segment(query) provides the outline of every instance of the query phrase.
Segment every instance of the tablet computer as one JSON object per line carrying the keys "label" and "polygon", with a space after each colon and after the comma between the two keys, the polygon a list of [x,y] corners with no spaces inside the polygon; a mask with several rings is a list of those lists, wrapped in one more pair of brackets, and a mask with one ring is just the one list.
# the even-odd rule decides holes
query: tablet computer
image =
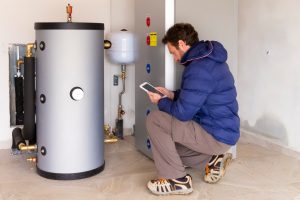
{"label": "tablet computer", "polygon": [[159,91],[153,86],[149,83],[147,82],[143,82],[145,83],[140,84],[140,88],[147,92],[148,91],[159,94],[159,95],[163,97],[166,96]]}

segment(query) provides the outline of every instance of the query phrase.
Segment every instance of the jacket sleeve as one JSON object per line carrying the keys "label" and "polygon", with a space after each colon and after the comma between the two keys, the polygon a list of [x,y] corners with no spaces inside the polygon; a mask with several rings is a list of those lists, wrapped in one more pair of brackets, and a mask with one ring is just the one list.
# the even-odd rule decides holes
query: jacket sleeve
{"label": "jacket sleeve", "polygon": [[180,93],[180,89],[179,89],[175,91],[173,91],[174,95],[173,101],[176,101],[178,98]]}
{"label": "jacket sleeve", "polygon": [[195,114],[200,110],[208,95],[212,92],[214,88],[216,83],[213,79],[209,72],[205,70],[200,68],[199,66],[195,66],[183,75],[182,81],[183,81],[182,87],[180,91],[179,95],[177,99],[173,101],[167,98],[161,99],[158,103],[158,107],[160,111],[163,111],[175,117],[179,120],[184,121],[192,120]]}

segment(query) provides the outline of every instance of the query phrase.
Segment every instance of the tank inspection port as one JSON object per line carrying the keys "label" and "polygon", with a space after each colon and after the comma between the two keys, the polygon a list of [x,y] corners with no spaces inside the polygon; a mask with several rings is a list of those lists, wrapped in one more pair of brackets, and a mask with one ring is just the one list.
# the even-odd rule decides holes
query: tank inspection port
{"label": "tank inspection port", "polygon": [[44,157],[46,155],[47,151],[45,147],[43,145],[40,150],[41,153]]}
{"label": "tank inspection port", "polygon": [[78,87],[75,87],[71,89],[70,94],[71,98],[76,101],[77,101],[81,100],[84,96],[84,92],[82,88]]}
{"label": "tank inspection port", "polygon": [[41,94],[40,97],[40,101],[41,103],[45,103],[46,101],[46,96],[43,94]]}

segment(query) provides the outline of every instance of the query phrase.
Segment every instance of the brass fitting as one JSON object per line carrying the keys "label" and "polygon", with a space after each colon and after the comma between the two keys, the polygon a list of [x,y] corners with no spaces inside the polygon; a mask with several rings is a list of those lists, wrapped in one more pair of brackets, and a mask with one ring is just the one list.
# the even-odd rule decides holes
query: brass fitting
{"label": "brass fitting", "polygon": [[37,158],[35,157],[30,157],[26,159],[27,161],[35,163],[37,162]]}
{"label": "brass fitting", "polygon": [[67,17],[67,22],[72,22],[72,7],[69,3],[66,7]]}
{"label": "brass fitting", "polygon": [[109,40],[104,40],[104,49],[108,49],[111,48],[112,44]]}
{"label": "brass fitting", "polygon": [[110,128],[109,124],[104,124],[104,133],[107,135],[111,134],[110,133]]}
{"label": "brass fitting", "polygon": [[18,60],[17,61],[17,69],[20,69],[22,67],[20,66],[24,64],[24,60],[20,59]]}
{"label": "brass fitting", "polygon": [[19,151],[20,150],[25,147],[23,146],[26,146],[26,144],[22,143],[21,142],[18,146]]}
{"label": "brass fitting", "polygon": [[33,55],[32,49],[35,48],[36,48],[36,47],[35,43],[28,43],[26,46],[26,55],[24,56],[28,57],[32,57]]}
{"label": "brass fitting", "polygon": [[23,143],[20,143],[18,147],[20,148],[18,149],[22,151],[26,151],[33,150],[31,151],[37,150],[37,145],[36,144],[32,145],[28,145],[28,146]]}
{"label": "brass fitting", "polygon": [[104,124],[104,134],[105,138],[104,139],[104,143],[114,143],[118,141],[118,138],[110,132],[110,127],[107,123],[105,126]]}
{"label": "brass fitting", "polygon": [[125,80],[126,76],[126,72],[123,71],[121,75],[121,79],[124,80]]}
{"label": "brass fitting", "polygon": [[123,115],[125,115],[125,112],[122,108],[122,106],[119,106],[118,109],[118,119],[121,120]]}
{"label": "brass fitting", "polygon": [[108,136],[111,138],[106,138],[104,139],[104,143],[114,143],[118,141],[117,137],[115,136]]}

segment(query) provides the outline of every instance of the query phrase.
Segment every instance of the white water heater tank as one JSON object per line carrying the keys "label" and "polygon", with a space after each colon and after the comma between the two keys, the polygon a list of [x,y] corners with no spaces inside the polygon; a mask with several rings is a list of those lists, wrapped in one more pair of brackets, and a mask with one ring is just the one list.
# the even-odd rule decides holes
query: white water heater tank
{"label": "white water heater tank", "polygon": [[104,60],[103,52],[104,24],[100,23],[40,22],[35,24],[37,49],[36,50],[36,113],[37,139],[38,150],[37,159],[37,171],[41,176],[52,179],[65,180],[79,179],[89,177],[102,171],[105,165],[104,158],[104,135],[103,131],[104,115]]}
{"label": "white water heater tank", "polygon": [[110,60],[114,63],[123,65],[128,64],[132,64],[136,59],[136,52],[137,54],[136,45],[136,40],[134,34],[124,29],[120,30],[122,31],[114,32],[108,34],[107,38],[111,43],[111,47],[107,50],[107,54]]}

